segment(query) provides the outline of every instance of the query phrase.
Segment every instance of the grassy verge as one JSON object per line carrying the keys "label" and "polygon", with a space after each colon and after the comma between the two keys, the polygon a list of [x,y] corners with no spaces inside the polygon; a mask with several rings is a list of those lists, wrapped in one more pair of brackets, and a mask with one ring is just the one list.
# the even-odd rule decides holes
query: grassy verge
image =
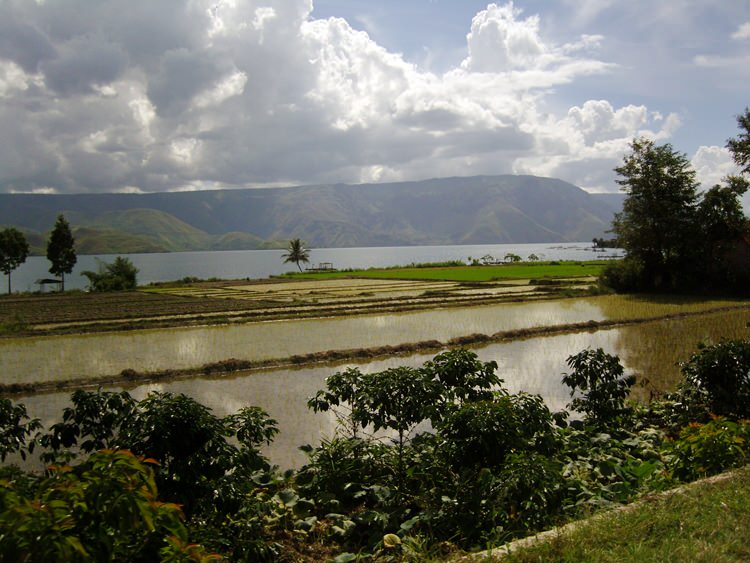
{"label": "grassy verge", "polygon": [[410,266],[395,268],[380,268],[326,272],[307,272],[286,274],[285,277],[296,279],[328,279],[352,277],[360,277],[378,279],[403,279],[459,281],[484,281],[510,279],[564,278],[584,276],[598,276],[610,261],[572,261],[508,264],[485,266],[448,266],[432,267]]}
{"label": "grassy verge", "polygon": [[750,560],[750,545],[747,541],[747,531],[750,527],[750,468],[745,467],[720,480],[712,479],[697,483],[670,494],[648,498],[633,508],[596,517],[552,538],[529,547],[512,551],[503,561],[518,562],[557,561],[566,562],[679,561],[706,562]]}

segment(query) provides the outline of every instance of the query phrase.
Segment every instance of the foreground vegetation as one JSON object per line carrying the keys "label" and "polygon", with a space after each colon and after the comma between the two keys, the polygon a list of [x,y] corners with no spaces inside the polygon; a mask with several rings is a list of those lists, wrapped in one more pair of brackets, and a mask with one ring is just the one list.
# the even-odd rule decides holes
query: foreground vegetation
{"label": "foreground vegetation", "polygon": [[551,413],[538,396],[504,391],[494,362],[481,363],[473,353],[462,348],[440,354],[419,368],[399,367],[368,375],[352,368],[332,375],[308,404],[315,411],[333,411],[341,420],[340,431],[316,447],[304,446],[309,462],[298,471],[281,474],[270,466],[259,450],[277,434],[275,422],[253,406],[221,419],[187,396],[156,392],[139,402],[126,393],[76,391],[60,421],[48,429],[28,418],[22,405],[0,400],[0,454],[38,456],[51,465],[40,475],[5,466],[0,479],[0,551],[12,560],[206,560],[223,557],[238,561],[369,560],[389,561],[439,559],[457,551],[485,548],[632,500],[645,493],[662,490],[748,462],[750,432],[750,341],[728,341],[699,350],[682,368],[683,381],[678,391],[646,406],[626,402],[634,378],[626,376],[618,359],[599,350],[585,350],[570,357],[563,381],[572,391],[571,411]]}
{"label": "foreground vegetation", "polygon": [[601,563],[628,561],[690,561],[698,563],[747,561],[750,557],[750,547],[746,541],[745,532],[750,526],[750,509],[746,500],[750,497],[750,468],[745,467],[716,480],[707,480],[673,494],[650,496],[631,510],[613,512],[580,524],[573,529],[537,543],[532,547],[514,549],[502,560],[511,563],[567,561]]}

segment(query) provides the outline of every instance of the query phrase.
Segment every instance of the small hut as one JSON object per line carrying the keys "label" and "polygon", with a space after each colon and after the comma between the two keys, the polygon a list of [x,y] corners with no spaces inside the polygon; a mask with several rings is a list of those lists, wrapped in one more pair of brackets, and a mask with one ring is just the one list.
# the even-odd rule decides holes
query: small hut
{"label": "small hut", "polygon": [[56,290],[60,291],[62,280],[49,278],[45,278],[43,279],[37,279],[35,283],[39,285],[39,292],[44,293],[47,286],[56,286]]}

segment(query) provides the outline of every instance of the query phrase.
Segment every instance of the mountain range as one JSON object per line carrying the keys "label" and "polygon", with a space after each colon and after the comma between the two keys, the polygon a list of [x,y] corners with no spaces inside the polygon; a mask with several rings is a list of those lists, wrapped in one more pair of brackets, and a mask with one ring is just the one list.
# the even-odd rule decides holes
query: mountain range
{"label": "mountain range", "polygon": [[397,183],[316,185],[295,187],[136,194],[0,194],[0,225],[12,225],[24,231],[34,251],[44,253],[46,236],[61,212],[73,228],[79,254],[251,249],[284,247],[289,239],[302,238],[311,247],[346,247],[513,243],[586,241],[605,236],[615,212],[620,209],[623,197],[618,194],[592,194],[561,180],[531,176],[505,175],[446,178]]}

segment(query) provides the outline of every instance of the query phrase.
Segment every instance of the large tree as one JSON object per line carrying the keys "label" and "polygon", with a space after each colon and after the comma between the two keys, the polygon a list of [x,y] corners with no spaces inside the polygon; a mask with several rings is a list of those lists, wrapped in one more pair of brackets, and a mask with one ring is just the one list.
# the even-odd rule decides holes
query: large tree
{"label": "large tree", "polygon": [[737,116],[737,122],[741,132],[736,138],[729,139],[726,147],[730,150],[737,165],[741,167],[742,173],[746,174],[750,174],[750,109],[746,108],[744,114]]}
{"label": "large tree", "polygon": [[292,262],[296,263],[301,273],[302,270],[299,262],[309,263],[309,249],[306,247],[304,242],[298,238],[290,240],[287,248],[287,252],[283,254],[284,262]]}
{"label": "large tree", "polygon": [[51,232],[47,247],[47,258],[52,264],[49,270],[50,273],[61,276],[61,290],[64,291],[65,274],[72,272],[73,268],[77,261],[75,249],[75,242],[69,225],[62,214],[57,217],[53,231]]}
{"label": "large tree", "polygon": [[620,177],[617,182],[626,194],[622,212],[616,214],[612,230],[617,236],[619,243],[627,252],[627,261],[637,267],[640,286],[652,289],[668,289],[685,284],[685,278],[695,264],[695,243],[698,233],[696,222],[697,184],[694,171],[685,155],[675,151],[670,144],[658,145],[648,138],[637,138],[631,144],[631,152],[625,156],[623,164],[615,170]]}
{"label": "large tree", "polygon": [[23,234],[12,226],[0,231],[0,268],[8,277],[8,293],[11,294],[11,272],[21,264],[25,262],[29,252],[29,246]]}

